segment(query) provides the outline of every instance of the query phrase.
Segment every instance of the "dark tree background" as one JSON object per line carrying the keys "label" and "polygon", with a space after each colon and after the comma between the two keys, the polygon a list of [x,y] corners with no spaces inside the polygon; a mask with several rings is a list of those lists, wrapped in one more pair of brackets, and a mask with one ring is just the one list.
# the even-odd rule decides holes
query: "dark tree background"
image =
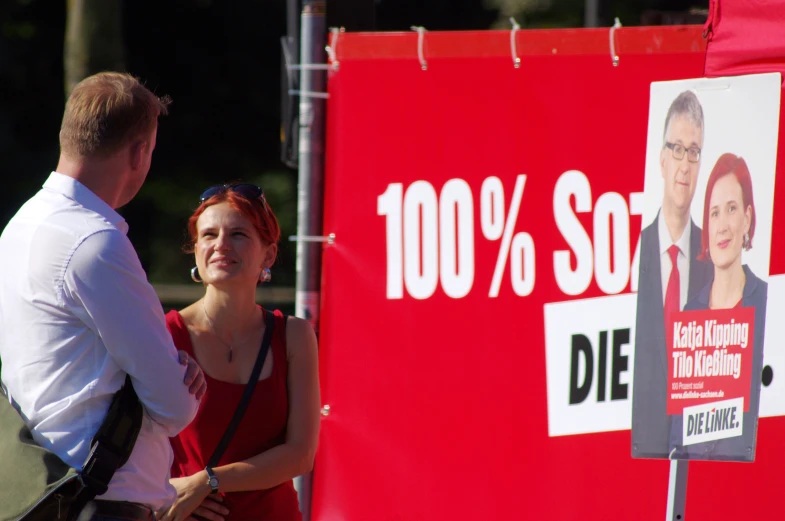
{"label": "dark tree background", "polygon": [[[262,185],[284,228],[280,258],[272,283],[283,286],[294,286],[294,248],[286,238],[296,231],[296,172],[280,162],[280,38],[286,31],[286,0],[117,0],[121,9],[121,51],[126,70],[142,78],[155,92],[172,96],[171,114],[161,120],[152,170],[138,197],[121,211],[130,224],[130,236],[152,283],[189,283],[190,258],[181,253],[185,222],[200,192],[207,186],[240,178]],[[16,211],[21,203],[35,193],[57,163],[59,126],[65,99],[64,46],[66,31],[66,5],[76,0],[0,0],[0,171],[3,183],[0,192],[0,229]],[[366,29],[408,31],[411,25],[422,25],[431,30],[485,29],[505,23],[511,9],[523,27],[582,27],[585,2],[575,0],[461,0],[327,0],[342,13],[373,1],[373,20],[361,20]],[[705,14],[687,14],[691,7],[705,8],[709,0],[599,0],[600,25],[610,26],[615,15],[626,25],[670,23],[701,23]]]}

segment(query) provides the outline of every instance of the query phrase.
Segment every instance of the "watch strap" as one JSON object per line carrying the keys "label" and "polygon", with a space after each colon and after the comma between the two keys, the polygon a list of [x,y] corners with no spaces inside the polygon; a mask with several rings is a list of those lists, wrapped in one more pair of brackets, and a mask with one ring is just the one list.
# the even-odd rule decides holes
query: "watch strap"
{"label": "watch strap", "polygon": [[208,476],[208,484],[211,488],[211,493],[218,493],[218,480],[211,466],[206,466],[205,470]]}

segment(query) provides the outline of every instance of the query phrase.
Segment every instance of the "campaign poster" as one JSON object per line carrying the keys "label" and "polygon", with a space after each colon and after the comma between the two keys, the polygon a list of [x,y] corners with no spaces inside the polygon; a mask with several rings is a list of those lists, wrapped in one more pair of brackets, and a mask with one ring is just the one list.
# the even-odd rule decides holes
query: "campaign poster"
{"label": "campaign poster", "polygon": [[765,364],[765,349],[776,349],[776,345],[764,346],[767,315],[768,286],[780,100],[780,73],[651,83],[636,317],[632,417],[632,457],[695,460],[754,461],[761,388]]}

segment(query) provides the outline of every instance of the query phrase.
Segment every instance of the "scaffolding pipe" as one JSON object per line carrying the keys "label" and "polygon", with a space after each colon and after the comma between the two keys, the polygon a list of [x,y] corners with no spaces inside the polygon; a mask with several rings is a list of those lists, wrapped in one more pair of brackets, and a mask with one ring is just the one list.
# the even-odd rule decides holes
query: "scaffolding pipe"
{"label": "scaffolding pipe", "polygon": [[[298,192],[298,209],[296,262],[295,315],[309,321],[318,335],[319,331],[319,320],[322,243],[303,240],[303,237],[322,235],[325,155],[325,123],[326,101],[323,97],[311,96],[300,96],[299,107]],[[326,4],[325,0],[313,1],[305,0],[300,20],[300,92],[325,93],[327,71],[312,65],[326,63]],[[312,473],[294,479],[304,521],[310,521]]]}

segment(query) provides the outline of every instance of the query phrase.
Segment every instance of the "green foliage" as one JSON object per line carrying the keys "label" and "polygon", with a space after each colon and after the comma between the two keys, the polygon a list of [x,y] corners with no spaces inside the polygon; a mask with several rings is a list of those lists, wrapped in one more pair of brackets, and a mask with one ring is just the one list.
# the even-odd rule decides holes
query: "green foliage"
{"label": "green foliage", "polygon": [[67,22],[64,56],[65,74],[65,89],[66,97],[77,83],[88,76],[106,70],[124,70],[124,48],[122,34],[122,19],[121,0],[81,0],[79,1],[67,1]]}
{"label": "green foliage", "polygon": [[[284,231],[272,284],[286,286],[294,285],[294,251],[287,238],[296,230],[296,172],[286,169],[279,161],[280,60],[278,39],[285,28],[285,4],[281,2],[244,2],[222,3],[206,1],[160,3],[155,0],[116,1],[94,0],[87,2],[80,31],[71,34],[74,75],[80,77],[104,68],[122,68],[142,78],[157,93],[170,95],[174,101],[168,116],[161,118],[156,152],[148,179],[136,199],[119,211],[130,224],[129,235],[152,282],[157,283],[190,283],[189,272],[194,260],[183,252],[185,225],[203,188],[239,178],[262,185]],[[26,199],[33,195],[57,164],[59,124],[64,106],[63,85],[69,83],[65,77],[67,2],[46,0],[0,1],[0,153],[4,186],[0,193],[0,230]],[[113,20],[120,16],[121,34],[106,32],[113,24],[95,23],[106,18]],[[110,48],[121,40],[123,49]]]}
{"label": "green foliage", "polygon": [[[159,283],[190,283],[189,272],[194,260],[182,252],[186,220],[196,206],[196,199],[205,187],[239,178],[262,185],[284,231],[272,284],[290,286],[294,284],[295,249],[288,237],[296,233],[297,173],[284,167],[279,160],[280,98],[280,36],[286,31],[285,2],[186,0],[171,3],[154,0],[85,0],[94,9],[101,9],[107,24],[82,23],[82,36],[90,36],[92,56],[80,56],[76,64],[87,64],[87,71],[124,64],[126,70],[142,78],[151,89],[174,98],[169,115],[160,120],[158,144],[149,178],[136,199],[120,211],[131,225],[129,235],[152,282]],[[57,165],[59,124],[63,109],[64,62],[66,34],[66,1],[45,0],[7,0],[0,2],[0,151],[3,185],[0,195],[0,229]],[[377,30],[409,30],[410,25],[423,25],[430,30],[489,29],[495,22],[507,29],[511,15],[524,27],[575,27],[583,25],[583,0],[383,0],[376,3]],[[601,0],[605,22],[612,23],[612,16],[620,16],[624,25],[635,25],[642,9],[660,7],[665,0],[626,1]],[[100,12],[84,13],[94,21]]]}

